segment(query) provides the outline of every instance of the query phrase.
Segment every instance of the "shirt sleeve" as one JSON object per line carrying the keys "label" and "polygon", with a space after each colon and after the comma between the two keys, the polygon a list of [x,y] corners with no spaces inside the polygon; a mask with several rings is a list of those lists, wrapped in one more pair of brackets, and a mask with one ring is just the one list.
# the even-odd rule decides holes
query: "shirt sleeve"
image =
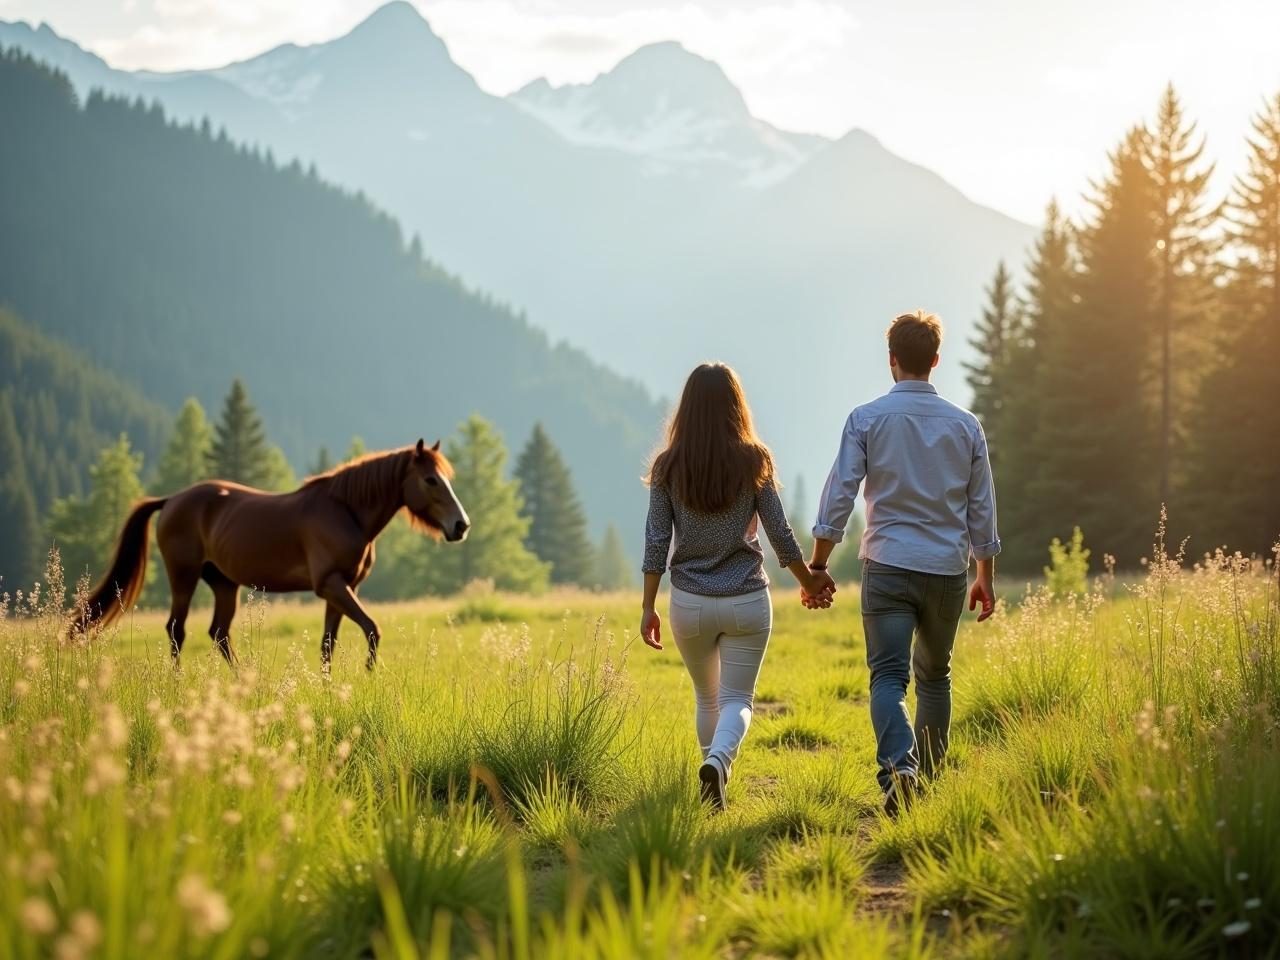
{"label": "shirt sleeve", "polygon": [[796,561],[803,559],[803,554],[787,518],[775,484],[770,480],[758,492],[756,500],[757,513],[770,543],[781,566],[785,568]]}
{"label": "shirt sleeve", "polygon": [[844,538],[846,528],[855,504],[858,491],[867,471],[866,437],[855,411],[847,419],[836,458],[822,491],[817,520],[812,532],[814,537],[838,543]]}
{"label": "shirt sleeve", "polygon": [[666,572],[673,532],[673,515],[671,502],[667,490],[661,485],[654,483],[650,485],[650,500],[645,531],[645,544],[642,568],[642,572],[661,574]]}
{"label": "shirt sleeve", "polygon": [[1001,552],[1001,544],[998,534],[994,484],[986,438],[980,424],[975,424],[976,433],[968,491],[967,523],[972,555],[977,560],[992,558]]}

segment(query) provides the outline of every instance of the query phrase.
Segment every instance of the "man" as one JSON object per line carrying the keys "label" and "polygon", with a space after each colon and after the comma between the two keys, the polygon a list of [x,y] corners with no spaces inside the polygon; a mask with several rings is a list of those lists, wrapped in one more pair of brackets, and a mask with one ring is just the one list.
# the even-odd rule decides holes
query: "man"
{"label": "man", "polygon": [[[928,776],[946,753],[951,715],[951,655],[958,622],[963,611],[970,555],[976,560],[977,578],[968,593],[970,610],[981,604],[980,622],[994,612],[994,558],[1000,551],[993,484],[985,436],[975,415],[941,398],[928,379],[938,363],[942,332],[938,317],[921,311],[896,317],[888,331],[889,364],[895,384],[887,394],[854,410],[846,421],[837,457],[822,492],[810,569],[824,571],[833,546],[841,540],[860,486],[865,482],[866,527],[861,544],[863,567],[861,604],[870,676],[870,702],[885,810],[891,817],[912,801],[921,776]],[[911,670],[917,683],[917,709],[913,728],[904,700]]]}

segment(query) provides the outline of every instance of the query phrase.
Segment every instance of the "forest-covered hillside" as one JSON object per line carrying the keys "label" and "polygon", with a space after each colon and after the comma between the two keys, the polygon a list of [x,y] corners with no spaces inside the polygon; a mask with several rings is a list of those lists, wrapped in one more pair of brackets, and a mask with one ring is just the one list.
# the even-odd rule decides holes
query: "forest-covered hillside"
{"label": "forest-covered hillside", "polygon": [[125,433],[148,458],[158,450],[167,427],[167,413],[115,376],[97,369],[76,351],[33,330],[10,311],[0,308],[0,591],[29,586],[42,564],[40,522],[57,498],[82,495],[87,487],[89,467],[101,450]]}
{"label": "forest-covered hillside", "polygon": [[[283,167],[209,129],[170,124],[160,108],[92,94],[81,105],[65,77],[12,50],[0,57],[0,125],[6,132],[0,168],[0,298],[41,332],[75,345],[96,365],[137,386],[148,398],[172,410],[192,394],[213,407],[234,375],[249,382],[272,435],[299,465],[323,443],[340,450],[356,434],[375,447],[446,435],[473,411],[489,418],[514,442],[540,420],[552,430],[569,463],[594,527],[615,520],[627,531],[637,527],[644,500],[637,479],[661,413],[644,389],[548,338],[511,310],[469,290],[423,255],[421,246],[363,198],[332,187],[297,165]],[[450,190],[450,184],[423,182],[423,193]]]}

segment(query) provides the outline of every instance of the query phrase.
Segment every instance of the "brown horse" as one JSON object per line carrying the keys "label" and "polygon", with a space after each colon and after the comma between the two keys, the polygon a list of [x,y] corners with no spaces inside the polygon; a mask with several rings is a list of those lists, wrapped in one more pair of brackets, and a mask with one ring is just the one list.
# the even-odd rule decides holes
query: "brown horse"
{"label": "brown horse", "polygon": [[222,480],[199,483],[168,497],[139,502],[125,522],[109,572],[95,589],[72,627],[82,632],[96,623],[109,624],[135,603],[144,582],[151,514],[160,511],[156,534],[171,588],[171,610],[167,630],[175,663],[181,653],[190,603],[200,578],[209,583],[215,599],[210,635],[228,662],[236,662],[229,635],[242,585],[270,592],[313,591],[327,603],[321,654],[327,669],[341,618],[345,615],[359,626],[368,640],[367,668],[374,666],[381,632],[354,592],[375,564],[374,540],[402,508],[414,526],[428,534],[451,542],[463,540],[471,522],[451,487],[452,467],[436,445],[428,449],[420,438],[416,446],[371,454],[314,478],[292,493],[271,494]]}

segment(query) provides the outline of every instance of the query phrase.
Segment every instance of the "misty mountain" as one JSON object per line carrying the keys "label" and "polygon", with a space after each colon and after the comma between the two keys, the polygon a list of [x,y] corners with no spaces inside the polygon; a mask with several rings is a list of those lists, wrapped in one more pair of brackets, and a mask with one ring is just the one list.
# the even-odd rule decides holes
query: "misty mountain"
{"label": "misty mountain", "polygon": [[7,133],[0,168],[0,298],[46,335],[55,336],[173,410],[190,394],[215,410],[233,375],[245,378],[272,435],[298,465],[311,459],[320,443],[341,450],[355,434],[375,448],[450,435],[458,421],[475,411],[496,422],[513,448],[522,443],[538,419],[562,448],[594,522],[617,521],[638,536],[645,497],[638,478],[662,413],[639,384],[619,377],[567,345],[557,344],[505,307],[475,293],[422,256],[419,243],[406,241],[397,222],[362,198],[332,187],[296,163],[284,167],[207,129],[172,125],[161,110],[94,93],[80,106],[66,80],[20,55],[0,55],[0,128]]}
{"label": "misty mountain", "polygon": [[218,70],[164,75],[115,71],[46,28],[0,26],[0,44],[16,44],[62,64],[81,94],[93,85],[162,102],[172,115],[192,120],[207,116],[235,140],[268,146],[277,158],[316,162],[325,178],[362,191],[419,235],[428,253],[466,281],[526,310],[531,322],[668,397],[675,394],[691,365],[711,356],[741,368],[764,433],[783,459],[783,475],[824,473],[847,408],[887,386],[882,332],[894,314],[920,305],[941,313],[950,331],[939,386],[962,401],[966,395],[959,361],[989,273],[997,259],[1020,260],[1031,228],[970,201],[939,177],[890,153],[867,132],[855,131],[838,140],[786,133],[756,119],[718,66],[669,42],[640,49],[591,83],[554,87],[538,80],[505,99],[481,90],[411,5],[389,3],[344,37],[307,47],[286,45]]}

